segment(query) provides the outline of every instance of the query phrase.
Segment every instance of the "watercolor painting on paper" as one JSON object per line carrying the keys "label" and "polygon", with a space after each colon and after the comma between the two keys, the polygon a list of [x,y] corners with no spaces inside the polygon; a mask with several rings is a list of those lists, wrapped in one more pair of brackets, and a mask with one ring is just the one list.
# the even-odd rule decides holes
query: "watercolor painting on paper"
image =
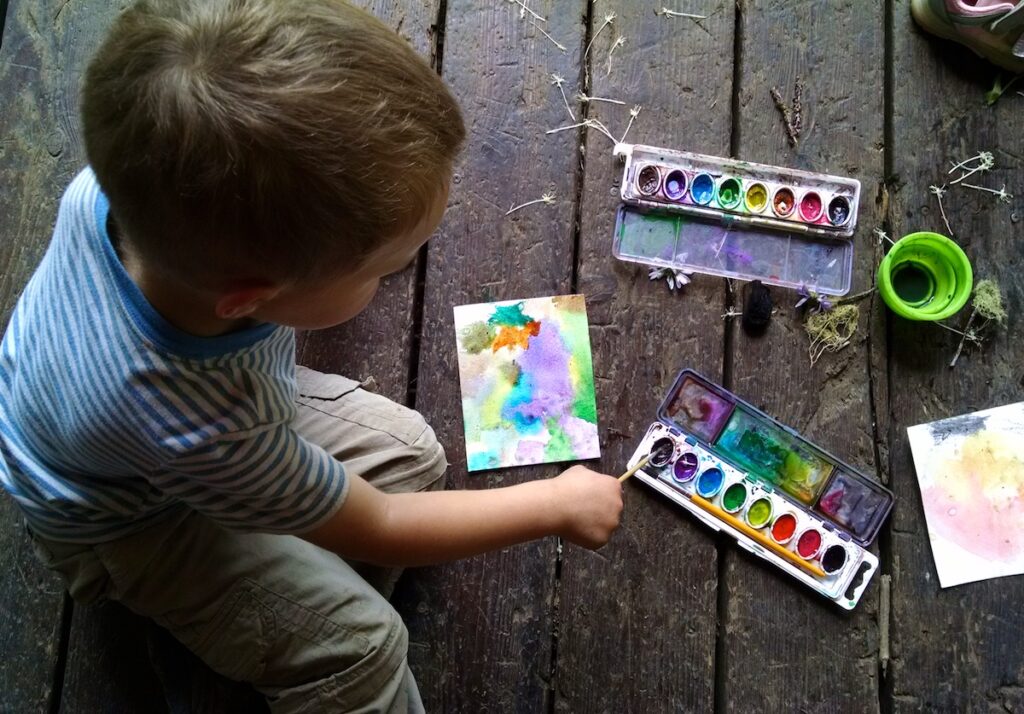
{"label": "watercolor painting on paper", "polygon": [[991,578],[1024,573],[1024,406],[1023,402],[909,428],[908,433],[918,477],[932,549],[941,586],[945,587]]}
{"label": "watercolor painting on paper", "polygon": [[588,323],[583,295],[571,295],[460,306],[454,308],[468,469],[474,471],[524,465],[599,458],[600,454]]}

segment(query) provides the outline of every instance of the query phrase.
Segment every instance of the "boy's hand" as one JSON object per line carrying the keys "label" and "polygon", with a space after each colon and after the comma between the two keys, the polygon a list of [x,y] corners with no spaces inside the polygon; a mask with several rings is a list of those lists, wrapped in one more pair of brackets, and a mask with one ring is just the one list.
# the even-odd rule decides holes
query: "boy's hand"
{"label": "boy's hand", "polygon": [[595,472],[577,464],[550,481],[554,489],[555,508],[560,510],[562,524],[557,534],[575,544],[592,549],[599,548],[607,543],[615,529],[619,526],[621,513],[623,509],[622,487],[616,478]]}

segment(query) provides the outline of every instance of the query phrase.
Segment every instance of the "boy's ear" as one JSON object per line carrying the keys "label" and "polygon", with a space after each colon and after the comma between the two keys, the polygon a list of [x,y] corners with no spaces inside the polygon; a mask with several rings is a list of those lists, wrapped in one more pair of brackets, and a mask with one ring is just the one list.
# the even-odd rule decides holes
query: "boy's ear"
{"label": "boy's ear", "polygon": [[282,286],[263,280],[249,280],[234,282],[223,291],[215,305],[215,315],[221,319],[237,319],[245,317],[251,314],[264,304],[275,297],[280,293]]}

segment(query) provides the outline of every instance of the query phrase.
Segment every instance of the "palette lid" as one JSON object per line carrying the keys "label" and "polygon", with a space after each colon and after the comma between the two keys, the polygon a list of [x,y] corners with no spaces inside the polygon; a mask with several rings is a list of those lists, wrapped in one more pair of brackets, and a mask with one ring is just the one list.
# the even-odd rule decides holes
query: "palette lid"
{"label": "palette lid", "polygon": [[796,289],[803,287],[824,295],[839,296],[847,294],[851,286],[853,266],[853,245],[851,241],[786,231],[762,229],[735,221],[727,223],[679,214],[644,209],[623,204],[618,209],[613,241],[613,253],[619,260],[743,280],[759,280],[766,284]]}
{"label": "palette lid", "polygon": [[683,369],[658,409],[658,420],[696,440],[725,462],[754,478],[823,520],[860,545],[866,546],[873,542],[893,506],[894,496],[888,489],[750,404],[691,369]]}

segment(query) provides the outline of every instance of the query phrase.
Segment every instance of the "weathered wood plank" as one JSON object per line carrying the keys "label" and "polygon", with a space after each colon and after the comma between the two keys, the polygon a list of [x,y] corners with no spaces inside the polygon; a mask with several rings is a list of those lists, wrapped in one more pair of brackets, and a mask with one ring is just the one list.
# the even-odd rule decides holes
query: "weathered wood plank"
{"label": "weathered wood plank", "polygon": [[[573,171],[579,156],[574,131],[545,137],[544,130],[566,122],[566,111],[550,82],[550,73],[574,77],[584,33],[585,2],[530,2],[531,8],[549,19],[543,28],[569,49],[564,55],[525,20],[513,4],[488,0],[450,0],[447,9],[443,75],[461,103],[468,130],[467,146],[455,170],[448,211],[438,237],[429,245],[417,408],[426,415],[448,452],[450,488],[486,488],[553,475],[559,467],[534,467],[474,476],[467,476],[452,308],[460,304],[568,293],[571,286],[573,243]],[[547,703],[556,543],[550,539],[419,572],[405,595],[404,606],[422,614],[410,623],[410,660],[429,711],[544,712]],[[507,217],[503,215],[513,203],[534,199],[550,189],[557,194],[555,206],[534,205]]]}
{"label": "weathered wood plank", "polygon": [[[737,153],[740,159],[850,176],[863,182],[859,224],[855,237],[854,294],[873,286],[876,259],[871,232],[882,220],[875,199],[883,180],[884,98],[884,5],[846,0],[813,7],[798,1],[751,0],[741,5],[742,68]],[[874,711],[878,709],[877,578],[853,614],[848,614],[769,565],[729,547],[722,587],[727,588],[724,627],[725,672],[722,699],[727,711]],[[875,472],[875,441],[869,385],[870,301],[861,302],[862,314],[853,344],[837,354],[826,354],[811,368],[802,316],[792,309],[798,298],[794,290],[771,288],[778,310],[765,337],[750,338],[734,323],[731,389],[870,475]],[[776,85],[788,103],[798,77],[803,82],[803,132],[796,150],[790,147],[769,90]],[[764,667],[767,660],[780,666]]]}
{"label": "weathered wood plank", "polygon": [[[16,301],[47,245],[59,197],[82,160],[72,123],[78,76],[89,48],[67,39],[53,28],[59,2],[18,2],[8,9],[0,58],[0,134],[0,274],[0,324],[6,325]],[[41,566],[32,552],[18,511],[5,495],[0,511],[0,635],[0,710],[15,712],[47,712],[55,693],[53,678],[59,656],[60,630],[65,599],[59,579]],[[102,20],[85,18],[80,26],[87,28]]]}
{"label": "weathered wood plank", "polygon": [[[416,278],[420,269],[421,255],[415,263],[401,272],[384,280],[378,294],[368,308],[353,321],[330,329],[304,333],[300,338],[297,353],[300,364],[322,371],[343,374],[360,382],[372,377],[380,393],[400,403],[406,403],[415,316]],[[367,9],[407,38],[418,52],[434,59],[436,32],[434,27],[437,17],[439,0],[357,0],[357,4]]]}
{"label": "weathered wood plank", "polygon": [[[623,524],[608,546],[595,553],[567,544],[562,557],[556,683],[556,710],[566,712],[709,711],[713,708],[717,582],[717,551],[714,533],[636,481],[626,484]],[[592,130],[588,137],[582,197],[578,290],[587,294],[600,421],[604,435],[600,470],[620,474],[637,443],[656,415],[657,407],[680,368],[694,367],[713,379],[720,379],[723,360],[725,281],[697,276],[681,296],[671,294],[663,283],[649,282],[646,268],[614,259],[611,247],[622,169],[607,138]],[[734,3],[720,0],[700,8],[710,18],[699,26],[690,20],[658,16],[643,4],[594,5],[591,33],[597,33],[610,9],[618,12],[613,24],[596,36],[591,53],[592,94],[626,101],[627,107],[594,104],[591,111],[619,137],[626,127],[631,105],[643,106],[626,141],[722,154],[729,153],[733,59]],[[619,35],[627,40],[616,50],[609,74],[606,56]]]}
{"label": "weathered wood plank", "polygon": [[[943,202],[952,228],[974,265],[976,280],[987,277],[999,280],[1010,316],[1004,329],[981,350],[969,349],[953,370],[948,367],[958,336],[928,324],[890,318],[890,354],[891,471],[898,500],[893,525],[892,695],[894,711],[1018,711],[1024,706],[1024,650],[1019,646],[1024,625],[1024,578],[1004,578],[940,590],[936,577],[906,432],[909,426],[1024,399],[1024,324],[1020,318],[1024,304],[1024,228],[1019,221],[1020,197],[1009,206],[997,203],[991,196],[951,187]],[[894,62],[893,169],[897,189],[893,198],[894,238],[919,229],[946,232],[928,185],[943,183],[950,165],[986,149],[995,153],[996,169],[979,177],[974,183],[1006,189],[1017,197],[1024,195],[1024,117],[1019,96],[1009,93],[994,107],[984,106],[983,95],[991,86],[997,70],[958,46],[923,34],[911,21],[908,1],[896,0],[893,7]],[[947,321],[960,328],[966,315]]]}

